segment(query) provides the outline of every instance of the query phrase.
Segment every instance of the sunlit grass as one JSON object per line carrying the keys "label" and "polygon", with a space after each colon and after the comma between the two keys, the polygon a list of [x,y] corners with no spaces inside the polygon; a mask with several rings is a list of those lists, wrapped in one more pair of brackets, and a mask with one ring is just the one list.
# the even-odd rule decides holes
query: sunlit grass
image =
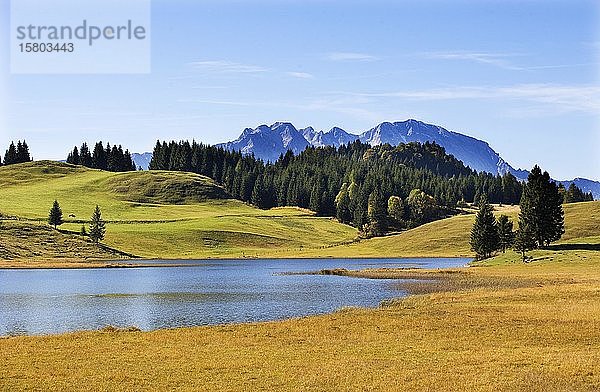
{"label": "sunlit grass", "polygon": [[[600,389],[600,255],[596,253],[587,260],[564,259],[555,263],[546,261],[528,264],[517,263],[462,270],[454,273],[414,272],[413,278],[426,273],[446,283],[420,286],[423,294],[391,302],[378,309],[348,309],[328,315],[276,322],[140,332],[112,331],[74,333],[56,336],[0,338],[0,383],[5,389],[78,390],[220,390],[227,391],[270,390],[337,391],[341,390],[420,391],[424,390],[483,391],[592,391]],[[382,271],[373,274],[402,274],[407,271]],[[410,291],[419,292],[419,286],[406,286]]]}
{"label": "sunlit grass", "polygon": [[[96,204],[100,205],[107,224],[106,245],[139,257],[152,258],[264,257],[302,257],[305,249],[317,250],[353,240],[357,234],[355,229],[329,218],[315,217],[312,212],[294,207],[276,208],[265,211],[227,197],[223,189],[215,185],[211,179],[189,173],[163,172],[112,173],[53,162],[35,162],[0,168],[0,213],[35,221],[44,222],[54,199],[59,199],[65,222],[60,228],[78,234],[83,223],[88,220]],[[32,258],[32,252],[23,250],[11,258]],[[32,236],[25,236],[24,241],[33,243],[40,242]],[[52,258],[53,252],[45,255]]]}

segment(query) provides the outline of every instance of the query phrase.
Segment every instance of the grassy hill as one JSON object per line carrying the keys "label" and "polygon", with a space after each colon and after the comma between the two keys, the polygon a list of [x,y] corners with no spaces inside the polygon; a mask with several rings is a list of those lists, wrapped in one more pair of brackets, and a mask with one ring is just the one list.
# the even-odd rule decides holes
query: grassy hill
{"label": "grassy hill", "polygon": [[[101,206],[104,219],[109,222],[105,245],[139,257],[152,258],[265,257],[431,257],[472,256],[469,244],[469,235],[474,219],[474,214],[460,215],[427,224],[399,234],[356,242],[356,230],[333,219],[315,217],[312,212],[290,207],[260,210],[229,197],[225,190],[206,177],[190,173],[154,171],[148,172],[111,173],[56,162],[43,161],[0,167],[0,213],[21,218],[30,223],[38,225],[45,221],[53,199],[59,199],[66,222],[61,228],[76,233],[89,218],[96,204]],[[579,243],[600,244],[600,201],[565,205],[566,232],[558,246],[574,246]],[[69,257],[81,257],[67,249],[60,252],[4,252],[4,258],[29,258],[44,255],[51,257],[57,253]],[[496,207],[496,214],[504,213],[517,221],[518,207]],[[33,243],[43,243],[40,239],[36,230],[29,232]],[[111,258],[111,254],[100,253],[96,257]],[[543,255],[541,251],[533,253],[534,257]],[[512,252],[506,257],[517,258]]]}
{"label": "grassy hill", "polygon": [[[301,254],[303,249],[326,247],[354,239],[357,230],[328,218],[319,218],[309,211],[293,208],[279,208],[263,211],[236,200],[230,199],[226,192],[209,178],[190,173],[170,172],[144,172],[114,173],[84,168],[57,162],[42,161],[30,163],[0,167],[0,214],[17,217],[33,226],[45,221],[54,198],[60,201],[65,221],[61,229],[78,233],[83,222],[87,222],[96,204],[100,205],[104,219],[108,222],[105,245],[140,257],[159,258],[251,257],[256,256],[282,257]],[[41,255],[24,250],[12,258],[29,258]],[[30,231],[31,244],[40,243],[39,231]],[[64,257],[78,257],[75,253],[65,250]],[[113,257],[99,253],[98,257]],[[52,253],[47,253],[46,257],[54,257]]]}
{"label": "grassy hill", "polygon": [[[471,229],[475,218],[474,214],[459,215],[426,224],[417,228],[393,235],[365,240],[355,243],[340,245],[316,252],[305,252],[314,256],[343,257],[349,255],[360,257],[400,256],[407,257],[441,257],[460,256],[473,257],[469,242]],[[564,205],[565,217],[565,233],[562,239],[557,244],[557,248],[564,247],[568,244],[600,244],[600,200],[595,202],[577,203]],[[495,206],[495,215],[506,214],[514,221],[518,221],[518,207],[507,206],[503,207]],[[545,252],[539,250],[534,256]],[[515,254],[510,252],[511,257],[516,258]]]}

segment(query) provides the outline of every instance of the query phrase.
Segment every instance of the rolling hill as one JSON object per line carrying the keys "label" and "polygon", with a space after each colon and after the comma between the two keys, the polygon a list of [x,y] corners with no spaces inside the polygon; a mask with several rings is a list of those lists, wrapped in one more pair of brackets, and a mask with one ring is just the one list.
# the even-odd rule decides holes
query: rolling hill
{"label": "rolling hill", "polygon": [[[316,217],[309,211],[291,207],[260,210],[231,198],[210,179],[196,174],[177,172],[144,172],[112,173],[61,163],[43,161],[0,167],[0,214],[14,219],[4,220],[0,259],[41,259],[45,258],[114,259],[130,255],[147,258],[308,257],[433,257],[470,256],[469,233],[474,218],[472,214],[460,215],[427,224],[403,233],[356,242],[356,229],[329,218]],[[559,244],[600,243],[600,201],[565,205],[566,233]],[[96,203],[101,206],[107,224],[106,249],[97,249],[77,235],[83,222],[87,222]],[[61,232],[50,230],[45,223],[49,208],[56,197],[61,204],[65,220]],[[504,207],[497,210],[516,219],[518,207]]]}
{"label": "rolling hill", "polygon": [[[15,220],[32,228],[28,237],[31,242],[41,241],[41,233],[36,227],[44,224],[54,198],[60,202],[65,222],[60,228],[68,232],[62,235],[72,235],[79,232],[83,222],[87,222],[96,204],[101,207],[104,219],[108,222],[105,244],[111,248],[140,257],[149,258],[171,258],[245,257],[264,256],[282,257],[299,254],[305,249],[325,247],[354,240],[356,233],[355,228],[337,223],[334,219],[315,217],[312,212],[295,208],[278,208],[267,211],[260,210],[234,199],[230,199],[226,192],[209,178],[194,174],[177,172],[143,172],[113,173],[54,162],[41,161],[0,167],[0,214],[13,218],[7,225]],[[9,258],[43,258],[44,254],[23,251]],[[109,254],[87,254],[83,257],[115,258]],[[63,258],[77,258],[76,253],[64,251]],[[49,238],[49,242],[68,240],[58,235],[55,239]]]}

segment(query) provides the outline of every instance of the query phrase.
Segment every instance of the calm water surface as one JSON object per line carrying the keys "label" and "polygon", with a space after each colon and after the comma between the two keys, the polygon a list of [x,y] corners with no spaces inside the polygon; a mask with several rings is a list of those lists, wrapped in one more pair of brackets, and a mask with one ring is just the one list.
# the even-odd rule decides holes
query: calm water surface
{"label": "calm water surface", "polygon": [[124,326],[134,325],[146,330],[175,327],[272,320],[331,312],[345,306],[375,307],[384,299],[405,296],[404,292],[397,289],[394,280],[374,280],[332,276],[300,275],[279,275],[286,272],[300,272],[334,268],[354,269],[384,267],[444,268],[466,265],[470,259],[320,259],[280,260],[261,259],[257,260],[159,261],[155,263],[189,264],[190,266],[167,268],[153,267],[114,269],[44,270],[0,270],[0,335],[57,333],[85,329],[96,329],[107,325]]}

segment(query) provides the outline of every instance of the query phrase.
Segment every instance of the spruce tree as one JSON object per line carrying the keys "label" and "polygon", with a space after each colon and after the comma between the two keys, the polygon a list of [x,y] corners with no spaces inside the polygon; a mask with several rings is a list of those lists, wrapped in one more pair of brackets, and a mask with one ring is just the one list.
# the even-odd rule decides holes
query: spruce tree
{"label": "spruce tree", "polygon": [[48,221],[50,225],[54,226],[55,230],[57,227],[63,223],[62,215],[62,211],[57,200],[54,200],[53,205],[49,212]]}
{"label": "spruce tree", "polygon": [[322,215],[323,209],[323,200],[322,200],[324,189],[322,183],[319,178],[313,186],[310,194],[309,205],[309,209],[313,211],[318,215]]}
{"label": "spruce tree", "polygon": [[352,214],[350,210],[350,200],[347,183],[343,183],[341,188],[335,199],[336,212],[336,216],[339,222],[344,223],[350,223],[352,219]]}
{"label": "spruce tree", "polygon": [[105,150],[102,141],[97,142],[94,148],[92,156],[92,167],[97,169],[106,170],[107,168],[107,158]]}
{"label": "spruce tree", "polygon": [[92,167],[93,165],[93,160],[88,145],[84,142],[81,147],[79,151],[80,162],[79,164],[86,167]]}
{"label": "spruce tree", "polygon": [[66,162],[71,164],[78,165],[80,164],[80,156],[78,148],[75,146],[73,150],[68,156]]}
{"label": "spruce tree", "polygon": [[526,260],[526,252],[535,249],[537,245],[535,237],[535,234],[529,225],[525,221],[520,221],[519,225],[519,229],[517,230],[513,247],[515,251],[522,254],[522,261],[525,262]]}
{"label": "spruce tree", "polygon": [[18,141],[16,152],[16,155],[17,163],[21,163],[30,162],[31,160],[30,154],[29,152],[29,148],[25,140],[22,141]]}
{"label": "spruce tree", "polygon": [[18,163],[17,154],[17,150],[13,141],[11,143],[6,151],[4,158],[4,164],[7,165]]}
{"label": "spruce tree", "polygon": [[511,247],[513,244],[515,235],[513,231],[513,222],[509,220],[508,216],[504,215],[500,215],[497,221],[497,225],[499,238],[499,246],[503,253],[505,253],[506,249]]}
{"label": "spruce tree", "polygon": [[96,243],[104,239],[105,234],[106,230],[105,226],[105,222],[102,220],[101,211],[98,205],[97,205],[91,218],[90,228],[89,233],[89,237]]}
{"label": "spruce tree", "polygon": [[366,231],[369,236],[378,236],[383,234],[385,230],[386,222],[386,209],[384,205],[385,202],[379,190],[374,190],[368,197],[367,211],[368,223],[368,228]]}
{"label": "spruce tree", "polygon": [[471,233],[471,238],[470,240],[471,248],[476,254],[478,260],[479,260],[491,257],[493,253],[499,249],[499,238],[496,220],[493,214],[493,208],[487,201],[486,197],[482,196],[479,201],[479,209]]}
{"label": "spruce tree", "polygon": [[559,192],[558,186],[551,180],[547,172],[542,172],[540,168],[536,165],[529,174],[527,183],[524,187],[520,205],[519,225],[525,224],[534,235],[537,247],[544,247],[561,238],[564,231],[564,214],[562,206],[563,199]]}
{"label": "spruce tree", "polygon": [[254,184],[251,197],[251,203],[257,207],[261,209],[265,207],[265,192],[264,185],[262,177],[258,177]]}

